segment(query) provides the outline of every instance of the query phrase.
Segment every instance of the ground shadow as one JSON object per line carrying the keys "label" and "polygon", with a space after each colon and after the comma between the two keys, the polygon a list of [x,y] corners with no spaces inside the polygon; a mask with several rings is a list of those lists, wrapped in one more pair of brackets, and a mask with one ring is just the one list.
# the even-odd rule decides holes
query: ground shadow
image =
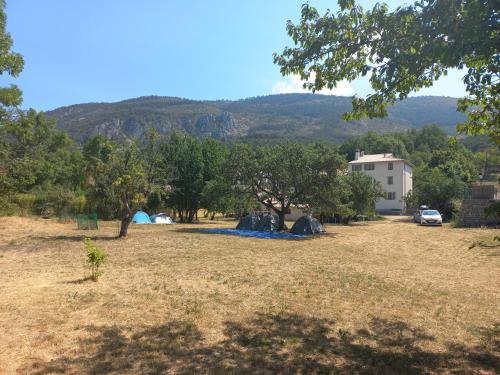
{"label": "ground shadow", "polygon": [[422,345],[435,339],[420,328],[412,327],[404,322],[373,318],[369,325],[354,331],[343,330],[332,321],[292,314],[257,314],[252,320],[242,322],[227,321],[224,326],[224,337],[218,344],[206,344],[201,333],[192,322],[176,321],[135,332],[129,327],[107,326],[103,327],[85,326],[90,338],[81,341],[79,349],[51,361],[34,363],[29,368],[21,369],[38,374],[61,373],[140,373],[149,374],[170,372],[183,374],[206,373],[313,374],[328,373],[387,374],[460,373],[493,373],[499,364],[497,341],[491,340],[480,346],[470,347],[448,345],[446,350],[433,352],[424,350]]}
{"label": "ground shadow", "polygon": [[72,280],[67,281],[59,282],[59,284],[81,284],[87,282],[94,281],[91,276],[87,276],[78,279]]}
{"label": "ground shadow", "polygon": [[485,241],[478,241],[480,242],[476,242],[472,243],[469,247],[469,251],[470,250],[476,251],[478,255],[493,257],[500,256],[500,242],[495,241],[490,243]]}
{"label": "ground shadow", "polygon": [[123,240],[116,235],[115,236],[97,235],[88,235],[82,234],[80,235],[68,235],[46,236],[30,236],[29,238],[31,239],[45,241],[60,241],[64,242],[66,241],[79,242],[83,242],[84,238],[89,238],[94,241],[102,241]]}
{"label": "ground shadow", "polygon": [[[309,235],[301,237],[289,238],[266,238],[250,236],[242,236],[235,234],[224,233],[210,232],[213,228],[206,228],[199,227],[195,228],[176,228],[175,231],[182,233],[213,235],[232,237],[247,238],[252,239],[267,240],[292,241],[308,241],[320,238],[328,237],[329,238],[335,238],[336,234],[332,232],[324,232],[319,234]],[[234,229],[232,228],[220,228],[223,229]]]}
{"label": "ground shadow", "polygon": [[414,224],[418,224],[414,222],[414,218],[411,216],[399,216],[397,217],[391,217],[390,219],[386,219],[392,223],[407,223]]}

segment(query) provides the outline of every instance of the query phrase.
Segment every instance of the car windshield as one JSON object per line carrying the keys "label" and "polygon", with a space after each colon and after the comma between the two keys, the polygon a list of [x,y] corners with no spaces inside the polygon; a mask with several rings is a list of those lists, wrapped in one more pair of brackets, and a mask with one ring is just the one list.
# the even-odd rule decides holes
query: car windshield
{"label": "car windshield", "polygon": [[422,212],[422,215],[439,215],[439,212],[436,210],[426,210]]}

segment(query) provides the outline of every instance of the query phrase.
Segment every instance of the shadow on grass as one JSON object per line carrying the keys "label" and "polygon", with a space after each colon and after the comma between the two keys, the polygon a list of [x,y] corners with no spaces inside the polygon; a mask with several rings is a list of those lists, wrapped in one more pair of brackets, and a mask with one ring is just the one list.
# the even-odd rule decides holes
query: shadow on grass
{"label": "shadow on grass", "polygon": [[433,352],[422,349],[421,344],[435,340],[423,330],[410,326],[404,322],[374,318],[367,327],[350,332],[338,328],[333,321],[296,315],[282,314],[278,315],[258,314],[252,319],[243,323],[229,321],[224,324],[224,338],[216,344],[206,344],[201,333],[192,322],[176,321],[135,332],[126,327],[111,326],[99,327],[92,326],[86,327],[90,338],[81,340],[79,348],[49,362],[38,362],[31,365],[27,372],[38,374],[65,373],[162,373],[169,372],[185,374],[206,373],[257,373],[262,374],[285,373],[300,373],[417,374],[433,372],[444,373],[493,373],[499,364],[499,357],[491,343],[472,347],[447,345],[446,350]]}
{"label": "shadow on grass", "polygon": [[393,217],[387,222],[394,223],[406,223],[413,224],[417,225],[418,224],[414,222],[414,220],[413,216],[400,216],[398,217]]}
{"label": "shadow on grass", "polygon": [[469,250],[473,250],[478,252],[476,253],[479,255],[485,256],[492,257],[500,256],[500,242],[496,241],[494,242],[478,241],[480,242],[476,242],[472,243],[469,247]]}
{"label": "shadow on grass", "polygon": [[95,281],[92,278],[92,276],[88,276],[78,279],[61,282],[59,283],[64,284],[80,284],[91,281]]}
{"label": "shadow on grass", "polygon": [[[199,227],[197,228],[176,228],[175,231],[182,233],[190,233],[225,236],[256,239],[271,240],[269,239],[284,241],[307,241],[319,238],[327,237],[331,238],[335,238],[336,234],[335,233],[325,232],[320,234],[308,235],[293,237],[282,237],[278,238],[270,237],[261,237],[250,235],[240,235],[236,233],[222,233],[214,231],[212,233],[212,228],[205,228]],[[279,235],[279,233],[290,234],[287,232],[270,232],[270,233]],[[224,230],[232,230],[235,228],[217,228]],[[265,234],[266,232],[261,232]]]}
{"label": "shadow on grass", "polygon": [[117,236],[91,235],[87,235],[81,234],[83,235],[68,235],[46,236],[30,236],[31,239],[43,241],[62,241],[83,242],[84,238],[89,238],[94,241],[102,241],[123,240]]}

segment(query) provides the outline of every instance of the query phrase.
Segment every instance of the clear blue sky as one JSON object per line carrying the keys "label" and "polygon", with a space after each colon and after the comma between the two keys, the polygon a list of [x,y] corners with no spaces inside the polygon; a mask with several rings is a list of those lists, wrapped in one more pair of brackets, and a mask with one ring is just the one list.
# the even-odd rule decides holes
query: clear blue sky
{"label": "clear blue sky", "polygon": [[[278,67],[273,64],[272,53],[292,44],[284,28],[288,19],[298,20],[303,0],[254,0],[250,1],[216,0],[7,0],[7,28],[14,40],[14,50],[22,54],[26,62],[24,71],[18,79],[0,76],[0,84],[17,83],[24,92],[24,107],[46,110],[65,105],[86,102],[115,101],[145,95],[177,96],[195,99],[234,99],[299,90],[300,82],[281,77]],[[452,72],[447,78],[419,94],[455,96],[463,95],[464,91],[459,72]],[[356,81],[342,86],[334,93],[367,95],[369,87],[365,81]],[[310,0],[310,4],[324,10],[329,7],[336,10],[336,0]],[[363,0],[363,6],[373,5],[375,1]],[[390,5],[395,6],[405,2],[390,0]]]}

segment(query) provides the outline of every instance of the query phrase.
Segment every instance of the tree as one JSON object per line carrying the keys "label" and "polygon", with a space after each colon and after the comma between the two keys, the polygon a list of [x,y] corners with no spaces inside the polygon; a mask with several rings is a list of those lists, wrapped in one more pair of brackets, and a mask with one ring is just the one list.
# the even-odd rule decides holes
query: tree
{"label": "tree", "polygon": [[[181,222],[191,223],[200,208],[206,208],[210,210],[222,202],[208,202],[209,197],[213,197],[217,190],[222,189],[220,177],[227,153],[226,147],[221,143],[213,139],[207,138],[200,139],[177,133],[172,133],[168,141],[163,145],[162,150],[164,169],[168,175],[170,190],[167,202],[177,211]],[[206,186],[210,181],[210,187]]]}
{"label": "tree", "polygon": [[214,221],[216,212],[227,213],[233,208],[233,193],[229,181],[221,176],[208,180],[203,189],[201,197],[201,206],[207,210],[211,214],[210,219]]}
{"label": "tree", "polygon": [[162,149],[164,163],[165,167],[164,170],[168,171],[170,191],[168,198],[168,204],[177,211],[181,222],[186,222],[191,223],[200,207],[201,196],[204,185],[204,166],[201,142],[197,139],[176,133],[172,133],[167,143],[165,143]]}
{"label": "tree", "polygon": [[311,211],[314,212],[315,216],[318,216],[321,223],[324,223],[326,218],[336,216],[345,219],[346,222],[353,214],[351,198],[351,188],[349,182],[350,177],[347,175],[339,175],[334,184],[331,185],[329,189],[326,189],[313,195],[313,199],[311,203]]}
{"label": "tree", "polygon": [[[9,33],[6,32],[5,0],[0,0],[0,75],[7,74],[13,77],[17,77],[22,72],[24,65],[23,57],[19,54],[11,51],[13,41]],[[19,106],[22,101],[22,92],[17,86],[12,85],[9,87],[0,87],[0,103],[2,107],[0,110],[0,119],[4,117],[7,113],[5,107]]]}
{"label": "tree", "polygon": [[83,147],[83,154],[85,165],[84,173],[85,177],[85,189],[87,203],[91,212],[97,212],[100,218],[113,219],[119,215],[120,204],[115,195],[112,184],[115,178],[114,171],[111,164],[118,145],[101,135],[97,135],[86,142]]}
{"label": "tree", "polygon": [[443,149],[436,150],[430,154],[430,158],[427,165],[428,168],[432,168],[437,167],[449,177],[457,177],[467,185],[476,181],[479,174],[474,158],[473,154],[460,145],[456,145]]}
{"label": "tree", "polygon": [[132,220],[134,213],[138,207],[146,202],[146,190],[147,184],[145,166],[140,156],[137,145],[133,144],[128,147],[119,148],[113,156],[111,166],[113,169],[114,179],[112,183],[113,190],[121,205],[121,223],[119,237],[123,237],[127,236],[129,224]]}
{"label": "tree", "polygon": [[303,4],[300,23],[296,25],[288,20],[287,30],[296,47],[286,47],[281,55],[275,54],[274,61],[279,65],[282,75],[297,74],[306,82],[303,86],[314,91],[327,87],[331,89],[343,80],[351,81],[359,77],[368,75],[374,93],[365,98],[354,97],[352,101],[353,111],[343,116],[348,120],[369,117],[385,117],[387,105],[406,98],[412,92],[430,86],[451,68],[467,69],[464,79],[468,96],[459,100],[458,109],[468,113],[468,120],[457,127],[459,131],[469,134],[487,134],[500,144],[500,58],[499,49],[500,41],[498,0],[420,0],[409,6],[402,6],[391,12],[385,3],[377,3],[371,10],[365,11],[353,0],[339,0],[340,11],[336,13],[329,11],[322,16],[315,8],[307,4]]}
{"label": "tree", "polygon": [[307,206],[318,201],[318,196],[330,190],[336,181],[338,171],[345,167],[345,160],[334,150],[330,147],[320,144],[305,146],[296,142],[287,141],[273,146],[261,145],[253,147],[245,144],[236,144],[230,151],[227,170],[236,189],[244,193],[252,194],[257,201],[267,208],[275,212],[279,218],[278,229],[282,231],[285,227],[285,215],[292,206]]}
{"label": "tree", "polygon": [[355,137],[348,140],[341,145],[340,150],[341,153],[346,155],[348,160],[354,160],[356,150],[361,150],[368,154],[392,153],[397,156],[403,158],[407,158],[409,153],[408,150],[407,139],[403,133],[385,134],[380,134],[369,130],[365,135],[359,137]]}
{"label": "tree", "polygon": [[426,168],[415,176],[414,187],[413,192],[415,203],[419,205],[425,204],[439,211],[446,220],[450,219],[457,210],[459,202],[462,198],[464,194],[464,190],[467,185],[457,176],[449,176],[444,171],[436,167],[429,169]]}
{"label": "tree", "polygon": [[380,183],[373,178],[361,172],[354,172],[349,175],[349,184],[351,191],[351,195],[352,209],[356,215],[371,214],[375,213],[375,204],[378,199],[385,196]]}
{"label": "tree", "polygon": [[72,143],[66,133],[57,129],[53,120],[47,120],[44,115],[33,110],[25,111],[17,110],[15,118],[0,120],[0,145],[5,157],[0,160],[0,168],[6,172],[0,175],[0,192],[9,190],[14,191],[28,191],[37,186],[56,184],[65,185],[73,172],[70,164],[71,156],[70,147]]}
{"label": "tree", "polygon": [[134,143],[118,145],[102,136],[98,135],[87,142],[84,147],[84,157],[86,161],[87,200],[92,207],[97,208],[103,213],[107,214],[109,218],[119,217],[121,222],[119,237],[125,237],[128,233],[128,227],[133,217],[134,212],[146,202],[148,191],[148,184],[146,167],[138,146]]}
{"label": "tree", "polygon": [[[82,186],[81,169],[82,165],[81,154],[78,150],[74,150],[74,146],[67,134],[57,129],[53,120],[46,119],[43,113],[38,113],[33,110],[24,111],[16,109],[14,116],[0,120],[0,194],[5,204],[6,200],[16,203],[26,213],[32,213],[31,211],[60,213],[69,209],[75,196],[80,193]],[[19,201],[20,199],[24,201],[29,200],[36,201],[28,205]]]}
{"label": "tree", "polygon": [[167,199],[169,186],[168,185],[169,171],[163,160],[162,147],[165,139],[158,134],[157,130],[153,128],[149,128],[145,134],[144,138],[140,143],[140,150],[144,163],[145,168],[146,188],[145,192],[147,201],[146,202],[145,207],[148,211],[157,213],[157,211]]}

